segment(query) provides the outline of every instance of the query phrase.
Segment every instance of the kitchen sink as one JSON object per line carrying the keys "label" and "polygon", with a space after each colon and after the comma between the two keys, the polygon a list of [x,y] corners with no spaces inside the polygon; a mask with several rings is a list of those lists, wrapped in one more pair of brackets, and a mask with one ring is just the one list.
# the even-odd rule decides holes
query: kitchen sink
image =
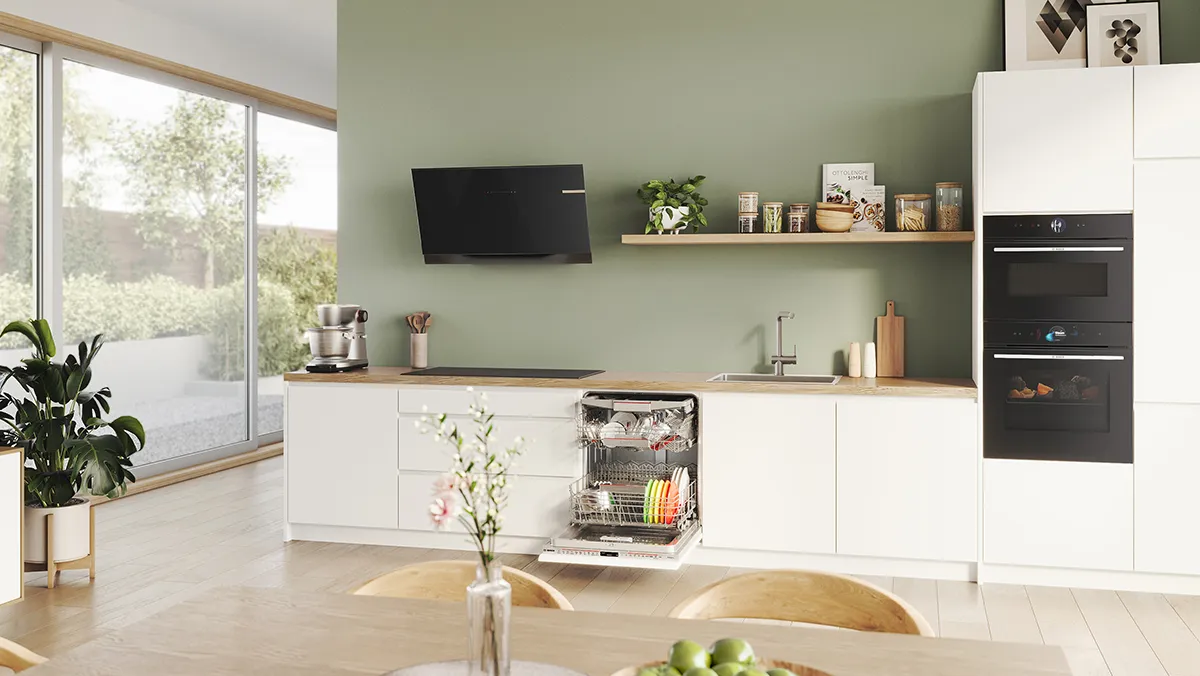
{"label": "kitchen sink", "polygon": [[840,381],[841,376],[831,375],[784,375],[780,376],[769,374],[722,373],[712,378],[708,382],[782,383],[789,384],[834,385]]}

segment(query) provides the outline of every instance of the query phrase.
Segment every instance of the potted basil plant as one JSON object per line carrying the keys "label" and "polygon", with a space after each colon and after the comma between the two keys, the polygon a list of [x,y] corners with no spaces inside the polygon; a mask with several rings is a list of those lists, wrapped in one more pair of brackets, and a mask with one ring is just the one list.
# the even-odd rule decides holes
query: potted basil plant
{"label": "potted basil plant", "polygon": [[78,494],[113,497],[123,496],[128,482],[133,482],[131,456],[146,444],[142,423],[128,415],[106,420],[102,417],[110,412],[111,391],[107,387],[91,388],[93,363],[102,345],[102,335],[78,344],[78,352],[56,363],[56,347],[47,321],[42,319],[11,322],[0,331],[0,335],[20,334],[30,341],[33,353],[16,367],[0,366],[0,444],[25,448],[25,562],[46,563],[46,514],[54,514],[54,557],[56,562],[72,561],[90,554],[90,502]]}
{"label": "potted basil plant", "polygon": [[656,230],[659,234],[668,233],[682,233],[690,224],[697,230],[708,223],[703,211],[708,204],[708,200],[701,196],[698,189],[706,177],[702,175],[697,175],[680,184],[673,179],[661,180],[652,180],[642,185],[638,190],[638,195],[642,202],[649,206],[649,219],[645,228],[645,234]]}

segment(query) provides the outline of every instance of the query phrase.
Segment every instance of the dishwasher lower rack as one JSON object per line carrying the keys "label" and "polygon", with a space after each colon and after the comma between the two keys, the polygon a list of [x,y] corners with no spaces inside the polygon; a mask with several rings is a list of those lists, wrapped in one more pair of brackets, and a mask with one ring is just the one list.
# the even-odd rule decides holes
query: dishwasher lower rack
{"label": "dishwasher lower rack", "polygon": [[647,530],[682,530],[697,516],[697,494],[696,467],[657,463],[602,463],[591,468],[587,475],[572,484],[570,488],[571,523],[577,525],[612,526],[634,526]]}

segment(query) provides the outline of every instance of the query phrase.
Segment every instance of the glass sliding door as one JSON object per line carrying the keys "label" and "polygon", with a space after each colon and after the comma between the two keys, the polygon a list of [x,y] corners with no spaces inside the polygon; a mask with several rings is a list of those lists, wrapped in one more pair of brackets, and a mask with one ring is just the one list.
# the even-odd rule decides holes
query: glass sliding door
{"label": "glass sliding door", "polygon": [[116,413],[134,414],[146,425],[146,450],[134,456],[136,465],[174,461],[206,451],[245,445],[252,439],[248,400],[246,338],[252,309],[247,305],[247,199],[250,180],[247,153],[249,134],[247,105],[169,85],[167,78],[142,79],[138,71],[89,59],[64,58],[62,65],[62,344],[69,345],[102,333],[107,342],[94,370],[94,382],[112,388]]}
{"label": "glass sliding door", "polygon": [[331,129],[260,112],[257,119],[258,205],[258,433],[263,436],[283,430],[283,373],[301,368],[311,357],[302,330],[316,324],[315,304],[336,302],[337,288],[336,234],[337,222],[337,133]]}
{"label": "glass sliding door", "polygon": [[[36,316],[35,271],[34,257],[38,214],[38,54],[5,45],[5,37],[0,36],[0,321],[7,322]],[[0,340],[0,364],[15,365],[28,354],[28,343],[16,335]]]}

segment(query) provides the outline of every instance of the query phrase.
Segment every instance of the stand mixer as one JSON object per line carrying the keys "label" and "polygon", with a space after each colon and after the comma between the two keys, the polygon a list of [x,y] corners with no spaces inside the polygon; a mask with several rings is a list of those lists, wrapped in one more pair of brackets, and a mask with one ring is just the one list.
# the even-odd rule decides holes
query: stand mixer
{"label": "stand mixer", "polygon": [[357,305],[322,304],[316,307],[318,320],[323,326],[306,329],[312,357],[305,369],[311,372],[340,372],[366,367],[368,363],[365,324],[368,318],[368,312]]}

